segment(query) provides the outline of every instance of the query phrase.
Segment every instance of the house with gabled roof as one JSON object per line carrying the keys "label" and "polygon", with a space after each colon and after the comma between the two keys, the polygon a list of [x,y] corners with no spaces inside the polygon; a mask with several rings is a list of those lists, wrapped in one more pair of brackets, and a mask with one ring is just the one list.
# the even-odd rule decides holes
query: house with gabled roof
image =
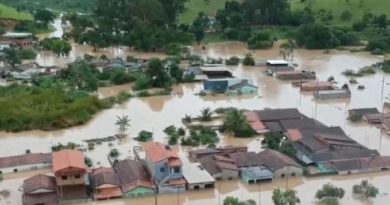
{"label": "house with gabled roof", "polygon": [[121,183],[119,178],[116,172],[111,168],[104,167],[100,167],[100,168],[95,169],[92,171],[91,178],[91,187],[93,190],[93,198],[96,200],[105,200],[117,198],[121,198],[122,196]]}
{"label": "house with gabled roof", "polygon": [[59,201],[65,201],[69,202],[85,200],[87,199],[87,185],[89,185],[89,181],[88,177],[87,168],[84,161],[84,157],[82,152],[77,150],[61,150],[63,151],[53,152],[52,156],[53,158],[53,170],[58,188]]}
{"label": "house with gabled roof", "polygon": [[185,190],[186,181],[184,179],[182,173],[182,168],[183,164],[177,153],[172,150],[167,146],[159,142],[149,142],[144,146],[145,152],[145,160],[146,166],[151,175],[153,180],[157,184],[159,193],[169,193],[184,192]]}
{"label": "house with gabled roof", "polygon": [[41,174],[39,174],[24,180],[22,188],[23,190],[22,201],[23,205],[54,205],[58,204],[57,189],[55,178],[53,176],[49,176]]}
{"label": "house with gabled roof", "polygon": [[264,166],[268,168],[273,174],[275,179],[276,178],[281,178],[288,177],[299,176],[303,175],[303,167],[293,160],[293,159],[286,155],[277,151],[269,149],[266,149],[258,154],[259,160],[263,162]]}
{"label": "house with gabled roof", "polygon": [[113,166],[120,179],[122,189],[124,197],[129,197],[129,198],[133,197],[148,196],[156,194],[155,190],[154,185],[148,171],[147,171],[142,162],[130,159],[127,159],[116,162]]}

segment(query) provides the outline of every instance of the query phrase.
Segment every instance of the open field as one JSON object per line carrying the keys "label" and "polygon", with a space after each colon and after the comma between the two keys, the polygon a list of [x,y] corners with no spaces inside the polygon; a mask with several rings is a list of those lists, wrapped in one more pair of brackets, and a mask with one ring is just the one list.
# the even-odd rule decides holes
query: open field
{"label": "open field", "polygon": [[[310,0],[313,2],[312,5],[314,10],[317,11],[321,9],[332,10],[333,15],[333,19],[332,23],[336,25],[346,25],[356,21],[362,17],[365,12],[369,11],[375,14],[387,14],[387,16],[390,16],[390,0]],[[227,0],[189,0],[186,4],[187,9],[180,17],[180,22],[189,23],[193,21],[196,17],[199,12],[203,12],[209,15],[214,15],[218,9],[223,8],[224,4]],[[304,8],[308,3],[302,3],[301,0],[291,0],[291,7],[293,10],[300,9]],[[353,14],[351,20],[347,21],[342,21],[340,18],[341,13],[347,10]]]}
{"label": "open field", "polygon": [[33,17],[28,13],[22,12],[18,12],[15,8],[7,6],[3,4],[0,4],[0,19],[4,19],[21,20],[32,20]]}

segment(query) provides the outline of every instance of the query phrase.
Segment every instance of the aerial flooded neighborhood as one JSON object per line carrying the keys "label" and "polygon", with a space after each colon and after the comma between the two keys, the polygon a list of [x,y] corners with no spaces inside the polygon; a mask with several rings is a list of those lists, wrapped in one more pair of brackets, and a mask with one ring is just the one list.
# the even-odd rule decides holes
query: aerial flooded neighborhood
{"label": "aerial flooded neighborhood", "polygon": [[0,205],[155,205],[159,204],[196,205],[299,205],[350,205],[361,204],[388,205],[390,197],[390,1],[375,0],[84,0],[0,0]]}

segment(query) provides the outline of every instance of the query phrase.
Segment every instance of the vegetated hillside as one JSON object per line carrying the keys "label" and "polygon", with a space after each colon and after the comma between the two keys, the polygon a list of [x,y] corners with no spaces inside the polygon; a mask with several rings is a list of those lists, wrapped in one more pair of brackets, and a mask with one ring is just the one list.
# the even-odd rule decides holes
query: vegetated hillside
{"label": "vegetated hillside", "polygon": [[226,2],[230,0],[189,0],[185,3],[186,9],[184,13],[180,15],[179,20],[182,23],[187,23],[189,24],[193,22],[193,21],[197,16],[200,12],[204,12],[207,15],[215,15],[216,11],[219,9],[223,8]]}
{"label": "vegetated hillside", "polygon": [[0,0],[0,3],[2,3],[13,7],[23,11],[30,11],[30,12],[38,9],[47,8],[55,10],[63,11],[76,12],[88,12],[92,10],[94,5],[95,0]]}
{"label": "vegetated hillside", "polygon": [[0,19],[10,19],[19,21],[28,20],[32,20],[33,17],[28,13],[24,12],[18,12],[15,8],[2,4],[0,4]]}
{"label": "vegetated hillside", "polygon": [[[316,13],[322,9],[327,10],[331,10],[333,17],[332,24],[339,25],[348,25],[352,22],[356,22],[356,21],[360,20],[364,13],[369,12],[375,15],[385,14],[390,17],[390,0],[313,0],[306,0],[307,2],[312,1],[312,8]],[[291,0],[291,8],[295,10],[304,8],[309,3],[302,3],[301,0]],[[351,19],[347,21],[343,21],[341,18],[341,14],[346,11],[351,12]]]}
{"label": "vegetated hillside", "polygon": [[[376,15],[381,14],[386,14],[390,17],[390,0],[306,0],[302,2],[302,0],[291,0],[290,2],[292,10],[302,9],[306,6],[311,2],[313,10],[317,12],[322,9],[327,10],[331,10],[333,17],[332,24],[341,25],[345,24],[349,24],[356,21],[362,17],[365,12],[371,12]],[[229,0],[189,0],[186,3],[186,10],[180,17],[180,22],[187,23],[191,22],[195,19],[199,12],[203,12],[207,15],[211,15],[215,14],[218,9],[223,8],[225,3],[225,2]],[[350,20],[346,21],[341,21],[341,14],[345,11],[349,11],[352,15]]]}

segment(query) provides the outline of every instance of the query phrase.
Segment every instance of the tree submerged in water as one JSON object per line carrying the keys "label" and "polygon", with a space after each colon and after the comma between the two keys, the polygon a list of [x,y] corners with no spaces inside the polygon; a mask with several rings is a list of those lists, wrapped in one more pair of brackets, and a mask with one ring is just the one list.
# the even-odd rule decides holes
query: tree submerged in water
{"label": "tree submerged in water", "polygon": [[367,180],[363,180],[360,184],[356,185],[353,186],[353,193],[361,198],[365,200],[370,200],[368,199],[375,198],[379,193],[379,192],[378,188],[373,185],[369,183],[368,182]]}
{"label": "tree submerged in water", "polygon": [[273,192],[272,199],[275,205],[295,205],[300,203],[300,199],[296,196],[297,192],[293,190],[287,189],[289,190],[284,191],[279,188],[277,188],[273,190]]}
{"label": "tree submerged in water", "polygon": [[117,119],[115,124],[119,127],[120,132],[123,133],[128,129],[129,126],[130,128],[130,121],[131,121],[128,116],[129,115],[124,115],[120,116],[117,116]]}

